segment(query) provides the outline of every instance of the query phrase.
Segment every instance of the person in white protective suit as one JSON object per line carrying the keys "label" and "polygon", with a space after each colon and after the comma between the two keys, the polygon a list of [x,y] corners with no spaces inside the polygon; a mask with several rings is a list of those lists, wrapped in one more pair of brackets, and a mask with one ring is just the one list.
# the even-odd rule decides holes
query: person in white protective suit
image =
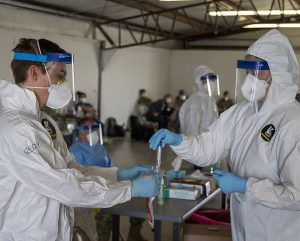
{"label": "person in white protective suit", "polygon": [[128,201],[133,197],[149,197],[157,195],[161,178],[156,174],[149,172],[149,167],[139,166],[125,169],[92,167],[83,167],[76,163],[68,150],[62,135],[54,121],[47,115],[39,110],[44,105],[56,109],[64,106],[71,100],[72,94],[65,79],[69,76],[70,72],[66,72],[66,64],[73,64],[73,56],[66,52],[53,42],[43,39],[20,39],[19,43],[14,49],[14,58],[11,65],[16,84],[0,79],[0,88],[1,92],[0,101],[0,188],[1,192],[0,203],[0,241],[70,241],[72,237],[73,217],[73,207],[94,207],[105,208]]}
{"label": "person in white protective suit", "polygon": [[[150,147],[154,149],[162,142],[162,146],[169,144],[178,156],[195,164],[203,166],[210,165],[227,157],[231,172],[218,169],[214,171],[214,176],[222,191],[226,193],[232,193],[231,198],[232,235],[234,241],[254,240],[259,241],[291,241],[299,239],[300,211],[300,107],[295,98],[298,89],[297,85],[299,68],[293,48],[286,37],[276,30],[271,30],[255,42],[247,51],[246,61],[238,61],[238,67],[244,70],[245,80],[240,88],[246,100],[240,102],[221,114],[220,118],[210,126],[208,131],[196,137],[181,136],[166,130],[159,130],[150,141]],[[255,64],[257,69],[252,71]]]}
{"label": "person in white protective suit", "polygon": [[[217,75],[213,74],[213,70],[203,64],[194,69],[194,73],[195,93],[188,98],[182,105],[179,112],[180,128],[182,134],[186,136],[196,136],[208,130],[208,128],[219,116],[217,108],[215,96],[219,93],[219,80]],[[180,157],[176,157],[172,163],[175,170],[177,170],[180,168],[182,161]]]}
{"label": "person in white protective suit", "polygon": [[194,78],[195,88],[196,92],[192,95],[185,101],[181,107],[179,114],[180,124],[181,133],[187,136],[195,136],[207,131],[209,126],[218,118],[218,113],[215,98],[213,94],[209,95],[208,87],[207,82],[207,76],[210,83],[211,93],[214,93],[218,86],[216,78],[209,78],[209,76],[214,76],[212,70],[206,66],[202,65],[197,67],[194,71]]}

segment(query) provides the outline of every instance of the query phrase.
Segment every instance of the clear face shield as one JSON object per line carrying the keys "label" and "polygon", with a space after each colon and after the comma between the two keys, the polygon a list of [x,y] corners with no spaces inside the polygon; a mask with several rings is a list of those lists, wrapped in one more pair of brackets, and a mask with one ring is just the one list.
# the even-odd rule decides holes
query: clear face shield
{"label": "clear face shield", "polygon": [[237,63],[236,76],[235,95],[235,99],[236,103],[245,100],[249,100],[251,105],[255,102],[262,100],[266,97],[267,89],[269,85],[269,81],[271,78],[271,73],[267,61],[259,60],[238,60]]}
{"label": "clear face shield", "polygon": [[34,54],[15,52],[14,55],[14,60],[29,61],[36,62],[40,62],[44,69],[49,82],[49,86],[38,87],[30,86],[23,86],[27,88],[38,89],[48,89],[49,95],[48,100],[46,105],[51,108],[58,109],[63,107],[68,104],[72,97],[75,102],[75,87],[74,68],[73,55],[69,53],[49,53],[46,55],[38,54]]}
{"label": "clear face shield", "polygon": [[93,146],[97,144],[103,145],[103,141],[102,128],[100,124],[97,124],[93,125],[82,125],[78,127],[81,136],[85,136],[85,137],[88,141],[90,146]]}
{"label": "clear face shield", "polygon": [[220,92],[219,79],[218,75],[212,74],[206,74],[208,75],[201,76],[200,81],[201,79],[202,85],[202,86],[211,98],[213,96],[215,97],[220,95]]}

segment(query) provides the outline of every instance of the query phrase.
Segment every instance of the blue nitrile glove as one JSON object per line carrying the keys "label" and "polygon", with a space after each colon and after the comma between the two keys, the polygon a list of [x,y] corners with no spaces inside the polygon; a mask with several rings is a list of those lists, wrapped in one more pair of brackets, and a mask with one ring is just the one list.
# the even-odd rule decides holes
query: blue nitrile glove
{"label": "blue nitrile glove", "polygon": [[131,193],[132,197],[153,197],[158,195],[160,187],[161,180],[161,176],[160,174],[155,172],[151,172],[150,174],[138,176],[136,179],[132,180],[132,184]]}
{"label": "blue nitrile glove", "polygon": [[160,144],[161,147],[165,147],[165,145],[173,145],[175,146],[181,144],[183,137],[180,135],[170,131],[166,129],[161,129],[155,133],[149,140],[150,146],[151,149],[156,150]]}
{"label": "blue nitrile glove", "polygon": [[136,178],[140,175],[147,173],[152,170],[152,167],[149,165],[137,165],[139,166],[135,166],[127,168],[122,169],[118,169],[117,174],[118,181],[128,180],[132,180]]}
{"label": "blue nitrile glove", "polygon": [[166,185],[168,187],[169,187],[170,181],[174,179],[182,178],[186,175],[186,171],[182,170],[170,170],[167,172]]}
{"label": "blue nitrile glove", "polygon": [[247,183],[247,179],[242,178],[234,175],[231,173],[221,169],[215,168],[213,172],[213,176],[220,188],[223,193],[230,193],[234,192],[245,193]]}

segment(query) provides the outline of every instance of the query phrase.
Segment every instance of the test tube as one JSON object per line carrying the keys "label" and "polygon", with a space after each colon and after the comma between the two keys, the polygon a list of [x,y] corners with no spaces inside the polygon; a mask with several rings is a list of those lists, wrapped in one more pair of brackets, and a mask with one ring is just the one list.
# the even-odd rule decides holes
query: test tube
{"label": "test tube", "polygon": [[159,171],[160,170],[161,162],[161,146],[159,146],[157,150],[157,160],[156,167],[156,171]]}
{"label": "test tube", "polygon": [[163,178],[164,172],[165,171],[160,169],[161,165],[161,151],[162,149],[160,145],[157,150],[157,158],[156,171],[161,175],[161,179],[160,190],[158,196],[158,204],[161,205],[164,203],[164,180]]}
{"label": "test tube", "polygon": [[164,170],[161,170],[160,172],[162,179],[161,178],[160,190],[158,196],[158,203],[159,205],[163,205],[164,203]]}
{"label": "test tube", "polygon": [[103,125],[99,124],[99,134],[100,144],[103,145],[103,137],[102,130],[102,126]]}

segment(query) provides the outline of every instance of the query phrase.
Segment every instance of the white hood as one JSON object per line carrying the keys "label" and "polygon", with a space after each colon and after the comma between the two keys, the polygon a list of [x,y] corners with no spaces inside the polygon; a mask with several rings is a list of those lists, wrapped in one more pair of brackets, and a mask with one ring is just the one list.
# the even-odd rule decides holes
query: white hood
{"label": "white hood", "polygon": [[0,111],[2,112],[4,111],[17,110],[28,113],[28,114],[32,114],[36,116],[39,111],[39,105],[36,97],[33,91],[27,90],[29,89],[22,88],[15,84],[5,80],[0,80],[0,88],[1,92],[0,99]]}
{"label": "white hood", "polygon": [[277,30],[274,29],[269,31],[260,38],[253,44],[248,48],[247,54],[253,55],[262,59],[268,62],[272,77],[272,82],[268,92],[267,97],[264,103],[263,108],[273,109],[269,107],[275,107],[280,104],[283,104],[290,101],[294,101],[298,88],[298,73],[299,71],[297,59],[295,55],[294,51],[287,37],[282,34]]}
{"label": "white hood", "polygon": [[196,68],[195,67],[194,74],[194,80],[196,91],[199,94],[204,94],[208,95],[205,91],[204,87],[200,78],[205,75],[210,74],[208,73],[213,73],[213,70],[212,70],[208,67],[204,65],[201,65]]}

